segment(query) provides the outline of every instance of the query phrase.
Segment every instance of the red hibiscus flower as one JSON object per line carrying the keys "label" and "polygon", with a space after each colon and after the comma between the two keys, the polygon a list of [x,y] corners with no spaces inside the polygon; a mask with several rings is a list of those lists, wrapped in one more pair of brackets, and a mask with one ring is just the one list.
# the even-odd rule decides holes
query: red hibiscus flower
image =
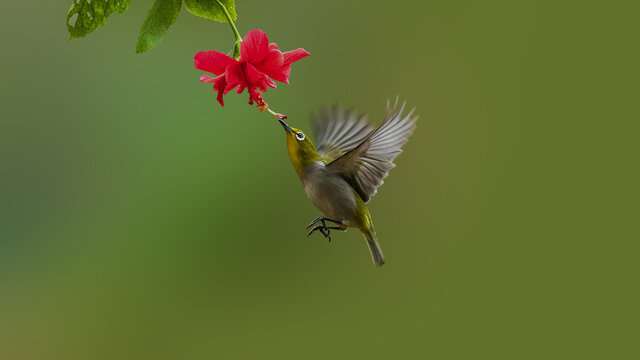
{"label": "red hibiscus flower", "polygon": [[218,92],[217,100],[224,107],[223,95],[235,88],[238,94],[243,92],[246,87],[249,94],[249,104],[256,102],[258,106],[265,107],[262,95],[258,90],[267,91],[268,87],[276,88],[274,80],[287,83],[291,72],[291,64],[311,54],[302,48],[282,53],[274,42],[269,44],[267,36],[262,30],[251,30],[244,38],[241,44],[240,59],[236,60],[218,51],[199,51],[194,58],[194,64],[195,68],[215,74],[217,77],[213,78],[207,75],[201,75],[200,82],[213,83],[213,90]]}

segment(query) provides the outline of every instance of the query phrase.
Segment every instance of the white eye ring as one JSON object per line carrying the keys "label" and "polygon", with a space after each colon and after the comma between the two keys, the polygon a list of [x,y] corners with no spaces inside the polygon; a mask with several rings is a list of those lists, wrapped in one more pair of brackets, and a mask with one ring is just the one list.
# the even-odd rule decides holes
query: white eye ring
{"label": "white eye ring", "polygon": [[296,139],[300,141],[303,141],[305,139],[305,135],[301,132],[297,132],[299,133],[296,133]]}

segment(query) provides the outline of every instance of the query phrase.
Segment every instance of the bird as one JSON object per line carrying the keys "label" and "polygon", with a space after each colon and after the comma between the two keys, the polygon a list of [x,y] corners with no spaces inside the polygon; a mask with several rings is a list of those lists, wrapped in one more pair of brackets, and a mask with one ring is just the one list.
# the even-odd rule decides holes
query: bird
{"label": "bird", "polygon": [[285,131],[287,150],[292,164],[303,185],[306,195],[322,214],[307,226],[307,237],[317,230],[331,241],[330,230],[346,231],[350,227],[359,229],[363,234],[371,254],[372,262],[377,268],[386,262],[378,242],[371,215],[366,205],[395,165],[393,161],[402,151],[402,147],[414,132],[418,116],[414,116],[415,108],[403,116],[406,102],[399,106],[397,98],[393,107],[388,100],[386,115],[381,125],[376,128],[368,121],[367,115],[358,115],[354,109],[345,110],[337,104],[331,108],[323,107],[318,114],[311,116],[311,123],[316,135],[316,146],[303,131],[289,126],[282,117],[278,119]]}

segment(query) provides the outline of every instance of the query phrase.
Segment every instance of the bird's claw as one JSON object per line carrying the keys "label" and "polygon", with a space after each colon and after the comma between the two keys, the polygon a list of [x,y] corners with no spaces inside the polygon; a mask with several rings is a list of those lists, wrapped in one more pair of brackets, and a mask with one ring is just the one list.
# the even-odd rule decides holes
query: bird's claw
{"label": "bird's claw", "polygon": [[316,218],[312,221],[312,222],[307,225],[307,229],[311,228],[313,225],[320,221],[323,221],[323,225],[324,223],[324,218],[322,217],[318,217]]}
{"label": "bird's claw", "polygon": [[331,242],[330,231],[330,227],[327,227],[323,220],[321,225],[314,226],[307,234],[307,237],[311,237],[310,236],[313,232],[317,230],[325,236],[325,238],[328,238],[328,241]]}

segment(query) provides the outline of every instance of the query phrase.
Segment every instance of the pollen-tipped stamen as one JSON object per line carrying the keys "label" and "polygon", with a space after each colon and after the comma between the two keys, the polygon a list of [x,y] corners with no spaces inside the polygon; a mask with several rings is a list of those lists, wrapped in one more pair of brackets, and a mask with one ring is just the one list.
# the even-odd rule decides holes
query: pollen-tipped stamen
{"label": "pollen-tipped stamen", "polygon": [[286,115],[275,112],[269,108],[268,104],[266,102],[262,101],[256,101],[256,104],[259,109],[260,112],[264,111],[262,110],[267,110],[267,111],[281,120],[287,119],[287,117]]}
{"label": "pollen-tipped stamen", "polygon": [[268,108],[266,109],[272,114],[277,117],[281,120],[287,119],[287,116],[283,114],[277,113]]}

